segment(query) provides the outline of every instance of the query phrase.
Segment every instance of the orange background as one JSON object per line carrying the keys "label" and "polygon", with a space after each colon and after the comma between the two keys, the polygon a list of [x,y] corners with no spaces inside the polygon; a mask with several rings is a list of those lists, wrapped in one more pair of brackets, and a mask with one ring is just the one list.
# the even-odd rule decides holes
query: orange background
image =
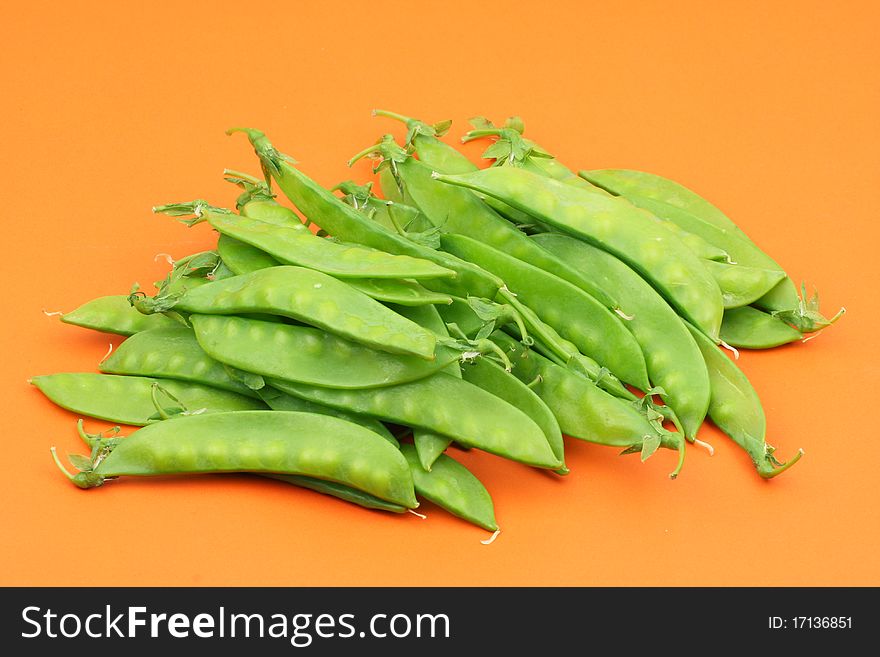
{"label": "orange background", "polygon": [[[3,185],[2,396],[6,454],[0,480],[0,585],[880,585],[876,403],[877,260],[880,157],[877,4],[870,2],[648,2],[466,3],[213,3],[77,3],[77,8],[28,1],[5,18],[0,50],[0,178]],[[126,292],[135,280],[145,285],[166,273],[154,254],[184,255],[211,246],[211,233],[150,214],[153,204],[200,197],[229,206],[236,193],[220,176],[224,167],[258,171],[246,139],[222,134],[233,125],[260,127],[322,184],[369,177],[367,162],[349,171],[346,159],[398,124],[369,116],[377,106],[432,120],[455,119],[451,137],[460,137],[472,115],[525,117],[526,133],[573,168],[627,167],[657,172],[681,181],[718,204],[798,280],[819,287],[827,314],[844,304],[849,312],[836,326],[806,344],[743,355],[740,361],[766,406],[770,439],[784,458],[803,446],[807,455],[794,469],[770,483],[758,479],[746,455],[708,424],[701,437],[716,445],[714,458],[693,448],[679,480],[667,480],[676,455],[662,452],[644,464],[597,446],[568,441],[571,475],[563,480],[481,453],[460,455],[493,493],[502,534],[490,547],[480,543],[488,534],[424,503],[427,520],[365,511],[310,492],[242,476],[120,481],[88,494],[75,489],[56,472],[47,448],[81,452],[71,414],[55,408],[25,381],[32,375],[61,371],[93,371],[113,338],[60,324],[41,310],[69,310],[94,296]],[[466,148],[476,160],[484,145]]]}

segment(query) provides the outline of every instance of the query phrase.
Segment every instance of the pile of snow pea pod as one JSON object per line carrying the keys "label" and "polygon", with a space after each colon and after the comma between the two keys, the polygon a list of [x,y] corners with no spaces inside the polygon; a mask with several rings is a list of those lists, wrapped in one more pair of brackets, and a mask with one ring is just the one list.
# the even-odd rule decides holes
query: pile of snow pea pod
{"label": "pile of snow pea pod", "polygon": [[405,513],[425,500],[488,531],[498,532],[492,498],[484,485],[455,458],[455,448],[479,450],[565,476],[565,439],[584,440],[648,458],[661,447],[679,453],[671,478],[679,476],[688,443],[712,449],[697,436],[707,417],[747,454],[761,478],[772,479],[800,460],[802,449],[781,461],[766,440],[766,420],[759,398],[734,359],[738,349],[765,349],[808,338],[840,318],[821,315],[817,296],[799,290],[781,267],[714,205],[672,180],[641,171],[608,169],[574,172],[525,136],[522,121],[513,117],[499,127],[480,117],[461,141],[489,140],[482,168],[444,139],[451,122],[432,124],[378,109],[374,114],[405,123],[405,139],[386,135],[350,160],[372,159],[377,180],[322,188],[256,129],[240,128],[258,157],[262,176],[226,170],[226,179],[238,187],[234,206],[224,207],[197,199],[153,208],[190,226],[206,222],[218,235],[215,248],[178,259],[151,295],[136,285],[127,293],[96,298],[61,316],[64,323],[127,337],[94,371],[35,376],[31,381],[49,400],[79,415],[140,428],[121,438],[118,427],[95,435],[76,425],[89,453],[69,456],[72,472],[51,448],[57,466],[79,488],[95,488],[117,477],[228,472],[252,473],[323,493],[372,509]]}

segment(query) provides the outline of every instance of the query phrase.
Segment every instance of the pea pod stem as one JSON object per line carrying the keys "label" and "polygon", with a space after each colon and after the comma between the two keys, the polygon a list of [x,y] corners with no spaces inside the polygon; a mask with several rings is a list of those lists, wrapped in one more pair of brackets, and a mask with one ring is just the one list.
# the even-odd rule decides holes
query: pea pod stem
{"label": "pea pod stem", "polygon": [[63,464],[58,456],[56,446],[50,447],[50,451],[54,461],[58,468],[64,475],[69,481],[76,483],[75,477],[71,474]]}
{"label": "pea pod stem", "polygon": [[678,452],[678,460],[675,469],[668,475],[671,480],[676,480],[683,467],[685,459],[687,441],[683,438],[683,434],[679,435],[677,448]]}
{"label": "pea pod stem", "polygon": [[413,122],[413,118],[392,111],[379,109],[373,109],[371,113],[373,117],[382,117],[394,119],[406,124]]}
{"label": "pea pod stem", "polygon": [[768,480],[773,478],[781,474],[787,470],[800,460],[805,453],[803,448],[799,448],[794,456],[784,463],[777,467],[769,466],[765,463],[758,466],[758,472],[761,477]]}

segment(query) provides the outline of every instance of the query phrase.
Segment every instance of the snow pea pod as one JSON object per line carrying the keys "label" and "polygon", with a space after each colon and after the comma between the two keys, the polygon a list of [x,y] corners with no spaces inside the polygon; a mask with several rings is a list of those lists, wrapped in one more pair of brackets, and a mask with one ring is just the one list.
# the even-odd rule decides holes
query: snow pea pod
{"label": "snow pea pod", "polygon": [[271,385],[289,394],[346,410],[413,427],[421,427],[452,438],[457,442],[533,466],[557,469],[563,465],[552,452],[542,430],[523,412],[484,390],[444,372],[438,372],[432,376],[409,383],[368,390],[340,390],[310,386],[275,380],[269,380]]}
{"label": "snow pea pod", "polygon": [[[493,394],[526,413],[542,430],[555,456],[564,464],[564,445],[562,433],[559,424],[551,410],[541,398],[524,383],[500,366],[485,358],[480,358],[473,362],[464,364],[461,370],[463,379]],[[560,474],[567,474],[570,470],[565,465],[556,472]]]}
{"label": "snow pea pod", "polygon": [[403,278],[418,279],[454,276],[454,272],[431,261],[406,255],[394,255],[378,250],[351,244],[344,244],[316,236],[303,223],[293,222],[287,227],[243,216],[208,209],[200,212],[210,225],[221,233],[260,249],[282,263],[310,268],[338,278]]}
{"label": "snow pea pod", "polygon": [[528,384],[553,412],[563,433],[571,437],[603,445],[623,448],[628,451],[641,450],[645,459],[658,447],[679,450],[679,462],[669,477],[676,478],[684,464],[685,440],[681,434],[670,432],[650,421],[634,404],[610,395],[586,379],[524,347],[502,332],[494,332],[491,338],[509,352],[514,366],[512,372],[520,381]]}
{"label": "snow pea pod", "polygon": [[34,377],[29,381],[55,404],[75,413],[120,424],[135,425],[144,425],[161,419],[154,398],[153,387],[157,385],[180,402],[191,413],[251,410],[266,409],[265,404],[255,399],[235,393],[196,383],[166,379],[91,373],[59,373]]}
{"label": "snow pea pod", "polygon": [[350,286],[375,299],[382,302],[407,306],[422,306],[438,304],[446,305],[452,303],[452,297],[446,294],[433,291],[414,281],[387,279],[345,279]]}
{"label": "snow pea pod", "polygon": [[430,472],[425,471],[419,462],[419,457],[413,445],[403,444],[400,448],[410,467],[416,493],[452,514],[489,531],[496,531],[498,527],[495,517],[492,499],[485,487],[467,468],[445,454],[439,457]]}
{"label": "snow pea pod", "polygon": [[579,175],[588,181],[618,196],[635,195],[668,204],[692,214],[721,229],[735,233],[740,237],[748,240],[746,234],[716,206],[686,187],[677,182],[661,176],[643,171],[619,169],[599,169],[579,172]]}
{"label": "snow pea pod", "polygon": [[358,424],[376,433],[394,445],[399,447],[399,442],[384,424],[374,418],[347,412],[286,394],[268,385],[258,391],[259,396],[272,410],[281,411],[297,411],[329,415]]}
{"label": "snow pea pod", "polygon": [[436,340],[433,334],[386,308],[376,301],[345,283],[323,273],[300,267],[286,265],[263,269],[220,281],[215,281],[189,291],[178,297],[135,300],[135,305],[142,313],[162,312],[172,309],[201,314],[265,313],[287,317],[324,329],[348,339],[385,351],[415,355],[433,360]]}
{"label": "snow pea pod", "polygon": [[191,382],[210,386],[256,398],[256,392],[232,376],[223,363],[211,357],[202,349],[192,329],[180,326],[173,328],[162,328],[141,332],[127,339],[98,366],[103,373],[154,377]]}
{"label": "snow pea pod", "polygon": [[657,223],[650,215],[624,200],[604,197],[521,169],[506,167],[492,167],[475,173],[455,176],[436,174],[438,180],[474,189],[493,196],[536,217],[540,221],[591,243],[614,254],[635,269],[668,299],[672,305],[712,339],[717,340],[723,312],[721,293],[716,282],[706,270],[699,258],[689,251],[674,234]]}
{"label": "snow pea pod", "polygon": [[465,296],[469,293],[491,298],[504,283],[472,264],[418,244],[370,220],[294,167],[291,161],[276,150],[262,132],[254,129],[233,129],[227,132],[245,132],[259,157],[266,175],[274,179],[282,191],[306,217],[320,224],[321,228],[340,240],[360,244],[391,253],[406,255],[429,260],[456,273],[456,279],[434,279],[426,282],[430,288],[437,291]]}
{"label": "snow pea pod", "polygon": [[[681,228],[724,250],[735,264],[785,273],[780,265],[745,236],[740,230],[718,225],[673,203],[627,193],[624,197],[635,205],[677,225]],[[781,282],[766,293],[759,301],[758,305],[767,310],[786,310],[799,307],[799,299],[795,285],[786,275]]]}
{"label": "snow pea pod", "polygon": [[251,245],[224,234],[221,234],[218,239],[218,253],[223,261],[235,275],[243,274],[280,265],[280,262],[267,253]]}
{"label": "snow pea pod", "polygon": [[127,295],[110,295],[96,298],[87,302],[71,312],[62,314],[59,319],[65,323],[103,332],[127,336],[153,328],[181,326],[179,322],[169,317],[162,315],[145,316],[130,305]]}
{"label": "snow pea pod", "polygon": [[758,395],[745,375],[724,352],[690,324],[686,324],[701,350],[709,372],[711,391],[711,397],[708,414],[714,423],[750,456],[759,475],[766,479],[779,475],[797,462],[803,454],[803,450],[799,450],[796,455],[783,464],[774,457],[775,448],[765,443],[766,419]]}
{"label": "snow pea pod", "polygon": [[[608,191],[589,182],[562,164],[543,149],[533,142],[521,136],[522,123],[514,117],[507,122],[512,122],[513,127],[496,128],[484,119],[472,123],[484,122],[488,124],[466,134],[462,141],[468,141],[475,138],[497,135],[498,139],[485,151],[484,156],[495,160],[494,166],[517,166],[538,174],[553,178],[560,181],[603,196],[611,196]],[[673,231],[690,250],[700,257],[710,260],[729,261],[727,254],[721,249],[707,242],[698,236],[687,232],[671,222],[655,217],[660,222],[667,228]]]}
{"label": "snow pea pod", "polygon": [[408,511],[405,506],[384,500],[350,486],[331,481],[300,475],[290,475],[270,473],[262,473],[262,476],[334,497],[360,506],[365,508],[400,513]]}
{"label": "snow pea pod", "polygon": [[518,260],[481,242],[462,235],[448,234],[440,238],[444,249],[473,262],[501,277],[518,300],[533,310],[539,317],[576,346],[578,351],[594,359],[620,379],[643,390],[650,388],[644,356],[638,342],[615,315],[583,290],[548,272]]}
{"label": "snow pea pod", "polygon": [[[426,472],[430,472],[437,459],[450,445],[453,441],[450,437],[421,427],[414,427],[412,432],[414,444],[422,467]],[[449,333],[445,324],[436,307],[432,306],[420,307],[413,307],[389,305],[392,309],[422,326],[442,337],[449,337]],[[442,371],[461,380],[462,376],[459,361],[455,361],[446,366]]]}
{"label": "snow pea pod", "polygon": [[93,469],[68,477],[80,488],[93,488],[102,485],[108,477],[200,473],[251,472],[302,475],[338,482],[408,508],[418,507],[407,461],[396,448],[367,429],[341,419],[310,413],[274,411],[241,411],[182,417],[141,428],[126,438],[100,442],[93,451]]}
{"label": "snow pea pod", "polygon": [[460,351],[440,345],[433,360],[376,350],[313,327],[282,324],[222,315],[191,315],[189,320],[193,326],[198,343],[207,354],[218,361],[255,374],[318,386],[338,388],[371,388],[404,383],[425,377],[458,360]]}
{"label": "snow pea pod", "polygon": [[651,384],[662,388],[661,397],[676,413],[688,438],[694,438],[706,414],[709,402],[709,384],[708,373],[699,349],[673,309],[640,275],[614,256],[585,242],[566,235],[548,234],[534,235],[531,239],[573,266],[579,267],[585,275],[594,277],[596,284],[605,286],[633,312],[633,320],[623,323],[642,347]]}
{"label": "snow pea pod", "polygon": [[753,349],[766,349],[797,341],[803,339],[803,335],[796,329],[779,319],[752,306],[745,306],[740,308],[732,309],[725,312],[721,328],[721,339],[733,347]]}
{"label": "snow pea pod", "polygon": [[[389,161],[395,162],[397,175],[412,201],[441,232],[464,235],[504,252],[508,255],[551,273],[582,289],[608,309],[619,312],[619,304],[604,290],[595,286],[591,282],[530,241],[526,235],[484,203],[470,190],[440,183],[431,176],[434,171],[447,172],[442,166],[449,158],[441,159],[438,166],[431,160],[416,160],[400,148],[391,138],[387,138],[373,148]],[[486,269],[481,263],[461,254],[453,252],[457,256],[475,263]],[[492,271],[503,279],[505,275]]]}
{"label": "snow pea pod", "polygon": [[745,306],[756,301],[782,281],[787,275],[777,270],[756,268],[735,264],[707,261],[704,264],[717,282],[722,293],[722,297],[725,310]]}
{"label": "snow pea pod", "polygon": [[[352,287],[379,301],[407,305],[448,304],[452,302],[452,296],[432,291],[414,281],[391,279],[348,278],[344,281]],[[222,234],[218,241],[218,250],[224,261],[236,275],[244,274],[282,264],[271,256],[255,247]]]}

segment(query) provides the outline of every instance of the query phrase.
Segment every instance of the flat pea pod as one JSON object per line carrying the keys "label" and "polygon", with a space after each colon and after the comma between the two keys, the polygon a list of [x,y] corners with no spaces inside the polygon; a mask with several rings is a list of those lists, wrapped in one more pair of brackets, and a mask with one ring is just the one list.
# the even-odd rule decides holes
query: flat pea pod
{"label": "flat pea pod", "polygon": [[591,183],[619,196],[635,195],[668,204],[694,215],[724,230],[731,231],[748,240],[745,233],[717,207],[691,190],[677,182],[659,175],[641,171],[621,169],[599,169],[579,172],[579,175]]}
{"label": "flat pea pod", "polygon": [[162,315],[147,316],[137,311],[130,303],[127,295],[110,295],[96,298],[87,302],[71,312],[62,314],[60,320],[65,323],[107,333],[129,336],[142,331],[154,328],[180,326],[179,322],[169,317]]}
{"label": "flat pea pod", "polygon": [[220,232],[264,251],[281,263],[308,267],[338,278],[407,278],[416,279],[454,276],[455,272],[430,261],[405,255],[396,255],[358,245],[344,244],[316,236],[304,224],[291,220],[289,228],[232,213],[204,210],[202,215],[212,227]]}
{"label": "flat pea pod", "polygon": [[679,451],[679,462],[669,477],[676,478],[684,464],[685,442],[683,435],[656,428],[634,404],[613,396],[586,379],[526,348],[505,334],[496,331],[491,338],[508,351],[514,365],[512,373],[523,382],[529,384],[532,389],[550,408],[557,420],[564,435],[598,444],[627,449],[643,449],[646,442],[653,442],[661,447]]}
{"label": "flat pea pod", "polygon": [[680,313],[689,318],[713,340],[717,340],[723,312],[721,293],[716,282],[703,266],[701,261],[673,233],[657,223],[650,214],[621,199],[601,196],[521,169],[506,167],[494,167],[469,174],[455,176],[438,174],[436,179],[476,190],[493,196],[532,215],[541,222],[598,246],[623,260],[650,282]]}
{"label": "flat pea pod", "polygon": [[351,340],[385,351],[414,355],[433,360],[436,342],[435,335],[389,310],[378,302],[343,282],[323,273],[297,266],[279,266],[259,270],[202,286],[165,302],[161,299],[141,299],[136,302],[138,309],[146,313],[171,309],[201,314],[221,314],[264,313],[288,317],[326,330]]}
{"label": "flat pea pod", "polygon": [[[453,442],[452,438],[421,427],[415,427],[412,432],[414,445],[421,465],[424,471],[430,472],[437,459]],[[448,337],[449,333],[445,324],[437,309],[433,306],[413,307],[390,305],[390,307],[411,320],[443,337]],[[459,362],[455,361],[446,366],[442,371],[457,378],[463,378]]]}
{"label": "flat pea pod", "polygon": [[175,328],[160,328],[142,332],[128,338],[98,366],[102,373],[143,376],[186,381],[206,385],[256,398],[256,393],[246,385],[232,376],[224,364],[208,355],[201,347],[192,329],[180,326]]}
{"label": "flat pea pod", "polygon": [[218,361],[242,370],[268,377],[333,388],[371,388],[404,383],[425,377],[458,360],[460,351],[444,346],[438,346],[435,359],[429,360],[415,356],[395,354],[370,348],[316,328],[259,321],[230,315],[191,315],[189,319],[193,327],[198,343],[207,354]]}
{"label": "flat pea pod", "polygon": [[418,507],[407,461],[395,447],[365,428],[338,418],[311,413],[274,411],[240,411],[181,417],[141,428],[126,438],[108,442],[93,470],[72,477],[75,483],[85,488],[100,487],[108,477],[201,473],[250,472],[301,475],[338,482],[408,508]]}
{"label": "flat pea pod", "polygon": [[736,264],[706,261],[705,265],[718,283],[722,293],[722,297],[725,310],[746,306],[756,301],[782,281],[787,275],[777,270],[757,268]]}
{"label": "flat pea pod", "polygon": [[407,306],[421,306],[439,304],[448,304],[452,302],[452,297],[447,294],[433,291],[421,285],[415,281],[387,279],[345,279],[350,286],[379,301]]}
{"label": "flat pea pod", "polygon": [[263,476],[311,490],[359,505],[363,508],[402,513],[407,511],[407,507],[402,505],[387,501],[365,492],[340,483],[301,475],[291,475],[268,473],[263,473]]}
{"label": "flat pea pod", "polygon": [[541,429],[526,414],[486,391],[444,372],[439,372],[429,377],[405,384],[366,390],[339,390],[271,380],[271,385],[289,394],[346,410],[413,427],[421,427],[449,437],[462,444],[533,466],[557,469],[563,465],[552,452]]}
{"label": "flat pea pod", "polygon": [[220,234],[217,249],[222,260],[235,275],[239,275],[266,268],[281,265],[279,261],[267,253],[251,245],[224,234]]}
{"label": "flat pea pod", "polygon": [[439,456],[431,472],[426,472],[421,466],[415,447],[409,444],[403,444],[400,448],[410,467],[416,493],[452,514],[489,531],[496,531],[498,527],[495,517],[494,506],[490,495],[483,484],[464,466],[445,454]]}
{"label": "flat pea pod", "polygon": [[[465,235],[515,258],[551,273],[582,289],[609,310],[619,310],[619,304],[606,291],[594,286],[590,282],[529,240],[526,235],[497,213],[468,189],[443,184],[431,177],[434,171],[448,173],[447,169],[442,168],[449,158],[445,158],[438,162],[417,160],[409,156],[392,141],[386,141],[376,147],[383,156],[395,162],[397,174],[412,201],[442,233]],[[485,265],[453,250],[453,254],[487,269]],[[492,271],[508,283],[503,274]]]}
{"label": "flat pea pod", "polygon": [[338,409],[313,402],[286,394],[267,385],[258,392],[259,396],[272,410],[281,411],[294,411],[314,413],[328,415],[349,421],[362,426],[376,433],[395,446],[399,446],[399,443],[392,433],[379,421],[373,418],[346,412]]}
{"label": "flat pea pod", "polygon": [[[349,278],[344,281],[352,287],[379,301],[407,305],[447,304],[452,302],[452,296],[432,291],[411,280],[356,278]],[[237,275],[244,274],[282,264],[271,256],[255,247],[222,234],[218,241],[218,251],[231,270]]]}
{"label": "flat pea pod", "polygon": [[624,324],[642,347],[651,384],[663,389],[661,396],[677,415],[688,438],[694,438],[705,417],[709,402],[709,383],[708,374],[699,349],[673,309],[640,275],[614,256],[585,242],[566,235],[551,233],[532,236],[533,240],[571,265],[580,268],[585,275],[594,277],[595,283],[606,287],[632,311],[632,319]]}
{"label": "flat pea pod", "polygon": [[[485,358],[480,358],[472,362],[464,364],[461,369],[463,379],[493,394],[526,413],[541,428],[554,455],[564,464],[564,445],[562,433],[559,424],[551,410],[541,398],[524,383],[500,366]],[[567,474],[570,470],[564,465],[558,470],[558,474]]]}
{"label": "flat pea pod", "polygon": [[433,279],[425,284],[435,291],[465,296],[469,293],[491,298],[504,283],[472,264],[418,244],[372,221],[295,168],[286,158],[275,149],[262,132],[251,129],[231,129],[229,133],[239,131],[246,133],[264,167],[276,182],[281,190],[306,217],[318,224],[326,231],[338,239],[367,246],[394,254],[408,255],[429,260],[457,273],[454,279]]}
{"label": "flat pea pod", "polygon": [[[635,205],[645,209],[657,216],[672,222],[687,231],[724,250],[735,264],[785,273],[780,265],[751,241],[740,231],[717,225],[676,205],[627,193],[625,198]],[[758,305],[767,310],[789,310],[799,307],[799,297],[794,283],[786,276],[778,285],[774,287],[759,300]]]}
{"label": "flat pea pod", "polygon": [[692,252],[700,258],[707,261],[729,263],[731,259],[727,252],[704,239],[698,235],[689,232],[672,222],[655,217],[659,223],[677,235],[681,242]]}
{"label": "flat pea pod", "polygon": [[440,239],[444,249],[476,263],[501,277],[518,300],[530,308],[545,322],[555,329],[560,335],[574,344],[580,352],[594,359],[620,379],[643,390],[650,388],[643,353],[638,343],[619,318],[583,290],[552,274],[514,258],[478,241],[462,235],[447,234]]}
{"label": "flat pea pod", "polygon": [[123,376],[93,373],[59,373],[34,377],[29,381],[55,404],[78,414],[121,424],[140,426],[162,419],[152,397],[155,384],[179,401],[191,413],[208,413],[265,409],[266,405],[256,399],[212,387],[189,382],[133,376]]}
{"label": "flat pea pod", "polygon": [[726,354],[699,331],[688,324],[688,328],[699,346],[706,362],[710,377],[711,397],[708,414],[711,420],[727,435],[750,456],[759,475],[766,480],[779,475],[797,462],[803,454],[803,450],[799,450],[796,455],[783,464],[774,457],[775,448],[766,443],[766,418],[758,395],[745,375]]}
{"label": "flat pea pod", "polygon": [[732,309],[725,312],[721,330],[721,337],[727,344],[737,348],[758,349],[767,349],[802,340],[803,336],[799,331],[772,315],[752,306],[745,306],[740,308]]}

